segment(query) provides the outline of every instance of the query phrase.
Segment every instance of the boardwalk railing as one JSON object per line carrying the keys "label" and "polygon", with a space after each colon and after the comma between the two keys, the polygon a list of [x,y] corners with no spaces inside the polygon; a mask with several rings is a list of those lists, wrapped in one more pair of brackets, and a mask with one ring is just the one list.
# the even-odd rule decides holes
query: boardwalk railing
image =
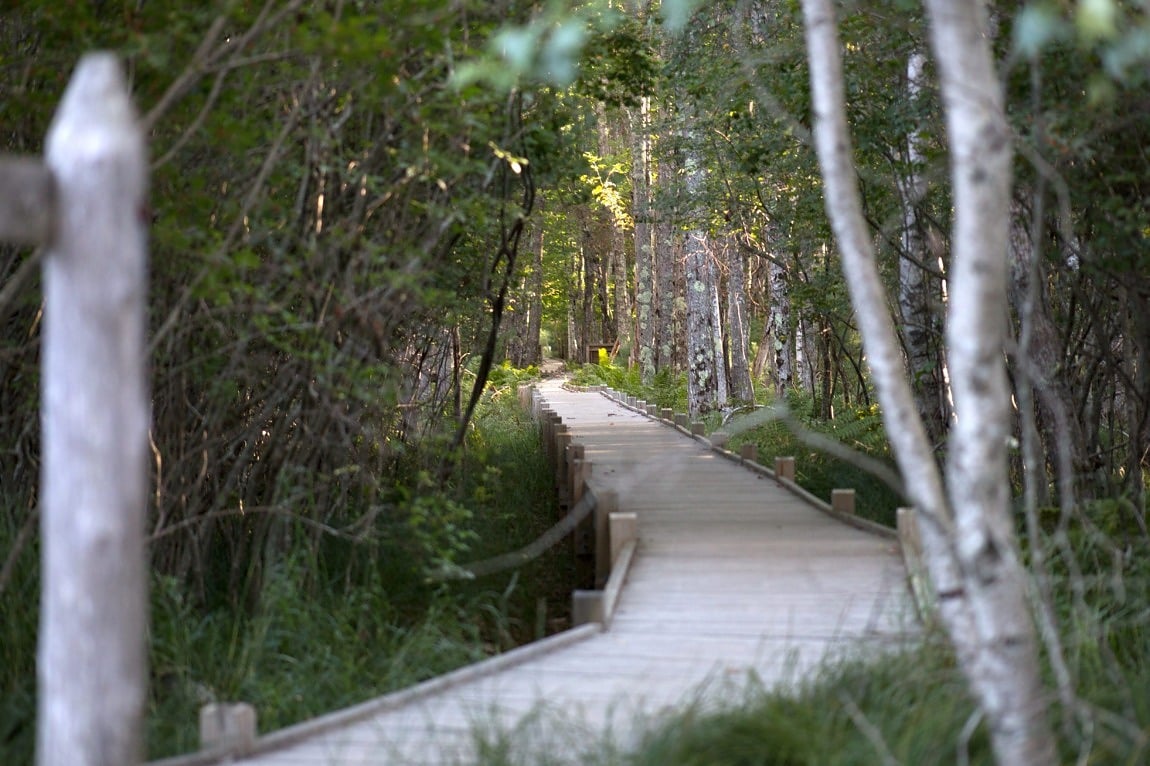
{"label": "boardwalk railing", "polygon": [[757,447],[752,444],[743,444],[738,455],[727,448],[729,436],[721,431],[713,432],[708,438],[703,422],[692,422],[686,413],[679,413],[605,386],[595,386],[595,390],[622,406],[671,426],[709,447],[722,457],[741,464],[755,472],[775,479],[778,483],[816,508],[849,525],[888,538],[897,539],[908,577],[908,583],[920,620],[928,620],[934,608],[934,597],[930,586],[919,535],[917,512],[912,508],[897,508],[897,528],[891,528],[855,515],[855,490],[850,488],[833,488],[829,502],[815,496],[797,483],[795,458],[791,456],[775,456],[773,470],[758,462]]}
{"label": "boardwalk railing", "polygon": [[570,431],[556,412],[550,408],[533,385],[519,387],[520,404],[539,422],[545,452],[553,468],[560,497],[560,512],[573,512],[586,500],[589,504],[581,521],[576,525],[572,541],[577,581],[594,587],[575,589],[572,598],[572,622],[575,626],[597,623],[608,629],[636,547],[638,528],[636,514],[618,512],[618,500],[614,491],[600,485],[595,481],[592,462],[586,459],[584,445],[574,442]]}
{"label": "boardwalk railing", "polygon": [[[37,763],[41,766],[77,766],[138,763],[142,756],[146,674],[146,583],[144,524],[147,501],[149,406],[145,356],[147,246],[144,220],[147,167],[145,144],[119,60],[107,52],[83,56],[56,111],[47,137],[45,161],[24,157],[0,157],[0,240],[10,244],[42,246],[44,317],[41,333],[42,453],[40,494],[42,595],[38,658]],[[36,264],[34,254],[17,270],[12,295]],[[7,299],[0,289],[0,310]]]}

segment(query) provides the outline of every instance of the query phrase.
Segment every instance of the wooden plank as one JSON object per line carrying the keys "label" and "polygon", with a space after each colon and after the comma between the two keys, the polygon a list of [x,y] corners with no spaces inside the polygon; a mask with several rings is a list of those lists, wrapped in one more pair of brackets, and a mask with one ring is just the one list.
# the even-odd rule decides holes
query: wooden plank
{"label": "wooden plank", "polygon": [[146,701],[146,567],[143,523],[147,504],[150,407],[146,368],[146,237],[140,213],[145,204],[147,165],[145,145],[120,63],[113,54],[84,55],[69,83],[46,139],[47,164],[58,183],[59,218],[43,263],[44,319],[42,333],[42,590],[38,661],[37,763],[41,766],[90,766],[138,763],[143,753],[143,719]]}
{"label": "wooden plank", "polygon": [[[604,591],[594,591],[597,606],[616,600],[609,630],[533,660],[447,688],[322,733],[322,742],[307,740],[294,749],[269,752],[245,763],[266,766],[378,763],[382,752],[395,763],[435,763],[474,760],[473,730],[511,729],[516,745],[554,753],[557,733],[580,726],[590,734],[610,729],[636,738],[642,733],[636,717],[654,721],[663,711],[701,700],[717,705],[737,698],[752,677],[771,687],[788,688],[810,674],[824,658],[892,650],[916,634],[896,547],[889,541],[836,522],[769,478],[725,459],[675,429],[622,408],[597,393],[572,393],[549,381],[539,385],[538,395],[584,446],[584,460],[595,465],[592,493],[616,492],[620,516],[636,521],[638,539],[627,546],[618,566],[630,564],[624,579],[613,570]],[[601,543],[603,515],[595,526]]]}
{"label": "wooden plank", "polygon": [[8,155],[0,155],[0,241],[17,245],[42,245],[49,241],[55,217],[56,203],[56,190],[53,175],[44,163],[37,159]]}

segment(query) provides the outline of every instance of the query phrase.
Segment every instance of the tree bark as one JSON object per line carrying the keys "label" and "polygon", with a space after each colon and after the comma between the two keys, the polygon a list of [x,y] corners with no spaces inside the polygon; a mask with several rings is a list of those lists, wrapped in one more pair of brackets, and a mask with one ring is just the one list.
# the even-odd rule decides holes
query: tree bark
{"label": "tree bark", "polygon": [[638,107],[630,109],[632,162],[632,203],[634,224],[635,278],[635,301],[637,320],[636,345],[632,355],[639,367],[641,381],[646,386],[653,382],[656,370],[656,349],[654,313],[655,289],[653,274],[654,259],[649,198],[650,178],[650,159],[648,129],[649,119],[649,99],[643,96]]}
{"label": "tree bark", "polygon": [[[947,419],[942,383],[942,363],[939,345],[939,325],[935,307],[942,305],[941,282],[931,275],[931,260],[920,209],[926,186],[921,176],[922,154],[922,135],[916,127],[909,132],[905,151],[907,170],[900,189],[903,208],[902,253],[899,262],[899,305],[903,339],[914,392],[920,413],[932,442],[940,445],[944,437]],[[921,100],[926,56],[916,49],[909,55],[907,66],[907,98],[913,103]]]}
{"label": "tree bark", "polygon": [[731,396],[742,403],[752,403],[754,399],[754,391],[748,355],[749,342],[748,335],[746,300],[746,267],[744,257],[734,236],[727,238],[726,249],[728,272],[727,290],[728,294],[728,320],[727,325],[730,342]]}
{"label": "tree bark", "polygon": [[816,145],[824,178],[826,204],[843,256],[843,266],[883,410],[885,424],[910,496],[919,510],[926,561],[938,599],[938,610],[970,687],[988,723],[996,759],[1003,764],[1055,764],[1054,736],[1046,719],[1033,625],[1025,598],[1025,581],[1010,523],[1005,449],[1010,412],[1004,365],[1006,261],[1011,147],[979,2],[929,0],[933,45],[940,67],[952,158],[955,211],[954,275],[946,336],[957,417],[947,469],[946,495],[906,376],[862,213],[845,116],[841,55],[832,0],[803,0],[811,78]]}
{"label": "tree bark", "polygon": [[1007,470],[1007,447],[1012,419],[1010,390],[1003,355],[1006,339],[1007,273],[1012,173],[1012,140],[990,47],[983,5],[976,0],[928,0],[932,45],[939,67],[950,149],[955,216],[952,233],[954,244],[946,337],[952,394],[957,417],[949,444],[947,484],[956,524],[956,549],[978,633],[964,637],[960,654],[973,690],[986,715],[997,760],[1004,764],[1056,764],[1053,734],[1046,713],[1034,628],[1026,597],[1026,573],[1021,564],[1011,516],[1011,491]]}
{"label": "tree bark", "polygon": [[687,234],[685,250],[688,375],[688,409],[691,417],[696,418],[707,414],[720,407],[717,365],[722,361],[716,358],[715,298],[716,294],[714,272],[711,260],[707,233],[696,227]]}
{"label": "tree bark", "polygon": [[794,368],[794,358],[796,347],[791,317],[791,304],[788,283],[787,271],[781,260],[776,257],[770,259],[768,266],[768,275],[770,308],[768,316],[768,328],[773,360],[772,379],[776,396],[781,398],[793,384]]}

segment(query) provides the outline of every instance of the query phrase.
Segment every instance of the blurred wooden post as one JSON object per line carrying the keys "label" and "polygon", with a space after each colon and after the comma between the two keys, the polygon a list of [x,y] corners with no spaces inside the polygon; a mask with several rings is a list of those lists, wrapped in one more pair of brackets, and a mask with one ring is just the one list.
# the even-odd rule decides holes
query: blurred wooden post
{"label": "blurred wooden post", "polygon": [[853,515],[855,512],[855,489],[833,489],[831,495],[831,504],[832,510],[840,513]]}
{"label": "blurred wooden post", "polygon": [[627,543],[637,538],[638,528],[637,514],[633,512],[615,512],[610,514],[609,521],[610,554],[611,566],[614,567],[620,553]]}
{"label": "blurred wooden post", "polygon": [[249,750],[256,739],[257,731],[257,719],[255,707],[247,703],[213,703],[201,707],[199,716],[200,750],[223,749],[236,753],[243,753]]}
{"label": "blurred wooden post", "polygon": [[33,158],[10,156],[0,156],[0,242],[17,245],[40,245],[46,243],[50,236],[55,210],[55,189],[54,178],[43,162]]}
{"label": "blurred wooden post", "polygon": [[795,457],[775,457],[775,467],[774,472],[777,479],[785,479],[793,482],[795,479]]}
{"label": "blurred wooden post", "polygon": [[716,431],[711,434],[710,439],[712,446],[721,449],[726,449],[730,437],[726,432]]}
{"label": "blurred wooden post", "polygon": [[603,592],[598,590],[574,590],[573,594],[572,615],[572,623],[574,627],[593,622],[604,623]]}
{"label": "blurred wooden post", "polygon": [[615,513],[618,507],[617,493],[613,490],[604,489],[597,493],[597,501],[594,513],[595,565],[595,588],[603,588],[610,574],[612,562],[611,553],[610,526],[611,515]]}
{"label": "blurred wooden post", "polygon": [[573,443],[568,446],[566,456],[567,467],[566,472],[566,481],[564,485],[570,507],[574,507],[582,497],[584,474],[582,474],[585,449],[582,444]]}
{"label": "blurred wooden post", "polygon": [[660,416],[663,420],[673,422],[674,418],[674,411],[670,408],[662,408],[660,411]]}
{"label": "blurred wooden post", "polygon": [[565,486],[567,480],[568,460],[568,449],[572,443],[573,435],[565,424],[560,423],[557,427],[555,438],[555,448],[558,455],[564,456],[564,459],[559,460],[557,466],[556,486]]}
{"label": "blurred wooden post", "polygon": [[695,421],[691,423],[690,430],[692,435],[701,436],[705,434],[705,424],[701,421]]}
{"label": "blurred wooden post", "polygon": [[676,413],[674,417],[674,421],[675,425],[684,428],[688,427],[688,415],[684,413]]}
{"label": "blurred wooden post", "polygon": [[744,443],[740,449],[740,455],[743,460],[749,462],[756,462],[758,458],[757,445],[750,443]]}
{"label": "blurred wooden post", "polygon": [[145,144],[118,59],[110,53],[84,55],[66,90],[47,137],[47,164],[55,177],[57,197],[56,224],[43,265],[44,319],[42,334],[42,590],[38,661],[37,763],[41,766],[98,766],[139,763],[143,757],[143,718],[146,700],[146,628],[147,574],[143,533],[147,500],[150,405],[146,376],[146,233],[144,223],[147,164]]}

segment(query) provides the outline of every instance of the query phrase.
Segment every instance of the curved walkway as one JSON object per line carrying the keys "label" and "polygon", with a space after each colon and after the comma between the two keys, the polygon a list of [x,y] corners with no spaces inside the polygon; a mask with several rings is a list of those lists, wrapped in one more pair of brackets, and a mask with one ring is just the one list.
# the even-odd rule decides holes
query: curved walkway
{"label": "curved walkway", "polygon": [[610,733],[622,748],[660,712],[688,704],[736,702],[747,684],[775,687],[803,679],[823,658],[895,645],[915,632],[913,610],[896,541],[848,526],[806,503],[770,477],[754,473],[673,428],[623,407],[599,393],[566,391],[558,380],[539,385],[542,396],[560,414],[593,465],[593,481],[617,491],[619,510],[638,514],[638,546],[608,631],[591,624],[477,666],[261,740],[262,754],[233,762],[265,766],[468,763],[478,748],[513,746],[572,758]]}

